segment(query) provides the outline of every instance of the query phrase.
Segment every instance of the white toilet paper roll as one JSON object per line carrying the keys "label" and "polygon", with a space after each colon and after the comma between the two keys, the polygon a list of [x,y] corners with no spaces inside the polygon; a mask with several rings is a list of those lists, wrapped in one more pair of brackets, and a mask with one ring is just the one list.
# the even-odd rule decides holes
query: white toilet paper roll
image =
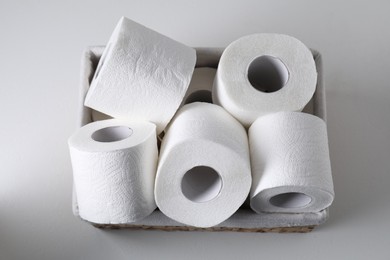
{"label": "white toilet paper roll", "polygon": [[328,207],[332,203],[334,196],[328,145],[326,125],[323,120],[315,116],[299,112],[281,112],[261,117],[255,121],[249,130],[249,137],[252,173],[253,180],[250,197],[251,208],[257,212],[282,212],[287,213],[318,212]]}
{"label": "white toilet paper roll", "polygon": [[156,170],[158,153],[157,149],[155,124],[147,122],[131,122],[111,119],[92,123],[81,128],[69,138],[69,146],[73,170],[74,182],[80,217],[94,223],[111,224],[128,223],[140,220],[150,214],[156,207],[154,196],[154,181]]}
{"label": "white toilet paper roll", "polygon": [[199,68],[195,68],[190,84],[186,93],[183,100],[183,105],[186,104],[196,102],[201,102],[212,103],[212,93],[211,95],[214,80],[215,76],[217,70],[215,68],[205,67],[201,67]]}
{"label": "white toilet paper roll", "polygon": [[199,227],[210,227],[218,224],[230,217],[244,202],[249,192],[251,181],[249,154],[247,135],[241,124],[237,121],[222,108],[213,104],[196,102],[186,105],[178,111],[167,131],[162,143],[155,187],[155,196],[157,205],[164,214],[173,219],[184,224]]}
{"label": "white toilet paper roll", "polygon": [[115,118],[150,121],[156,124],[158,133],[162,132],[175,113],[182,101],[188,87],[194,69],[196,58],[195,50],[147,28],[126,18],[122,18],[115,29],[100,60],[85,100],[85,105]]}
{"label": "white toilet paper roll", "polygon": [[[183,99],[182,106],[189,103],[198,102],[203,102],[212,103],[212,89],[215,76],[217,70],[215,68],[207,67],[198,67],[200,68],[195,68],[188,88],[186,93]],[[92,116],[92,121],[96,121],[108,119],[113,118],[96,110],[92,110],[91,114]]]}
{"label": "white toilet paper roll", "polygon": [[258,117],[266,114],[281,111],[301,111],[314,94],[316,88],[317,74],[314,60],[311,51],[301,42],[291,36],[275,34],[253,34],[239,39],[229,45],[222,54],[214,84],[213,93],[213,102],[222,106],[242,123],[245,127],[249,127]]}

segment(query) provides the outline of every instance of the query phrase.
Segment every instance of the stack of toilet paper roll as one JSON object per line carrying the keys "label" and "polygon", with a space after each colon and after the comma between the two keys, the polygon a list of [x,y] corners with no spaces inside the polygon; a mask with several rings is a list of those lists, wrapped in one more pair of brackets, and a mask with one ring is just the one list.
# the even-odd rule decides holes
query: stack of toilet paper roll
{"label": "stack of toilet paper roll", "polygon": [[[195,68],[196,58],[195,50],[126,18],[121,18],[112,35],[99,62],[83,104],[92,109],[92,123],[83,126],[68,139],[73,170],[74,186],[81,218],[93,223],[106,224],[124,224],[139,221],[153,212],[157,207],[167,216],[186,225],[205,228],[220,224],[235,213],[249,196],[251,209],[258,213],[293,213],[318,212],[330,206],[334,197],[327,138],[326,124],[322,119],[300,111],[309,103],[316,89],[317,73],[312,54],[304,44],[290,36],[275,34],[255,34],[243,37],[230,44],[223,53],[217,68]],[[157,136],[164,136],[158,152]]]}

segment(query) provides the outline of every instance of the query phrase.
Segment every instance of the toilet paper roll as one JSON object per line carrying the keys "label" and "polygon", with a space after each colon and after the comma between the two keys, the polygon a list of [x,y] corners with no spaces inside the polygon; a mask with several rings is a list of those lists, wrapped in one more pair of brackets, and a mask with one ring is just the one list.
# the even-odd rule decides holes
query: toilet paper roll
{"label": "toilet paper roll", "polygon": [[[182,106],[189,103],[197,102],[201,102],[212,103],[212,89],[215,76],[217,70],[215,68],[207,67],[200,67],[194,69],[193,75],[186,93],[183,99]],[[92,121],[96,121],[108,119],[113,118],[96,110],[92,110],[91,114],[92,116]]]}
{"label": "toilet paper roll", "polygon": [[156,171],[158,151],[157,150],[155,125],[148,122],[131,122],[114,119],[96,122],[85,125],[69,138],[69,146],[73,170],[74,182],[78,205],[79,214],[81,218],[94,223],[111,224],[129,223],[140,220],[149,215],[156,207],[154,196],[154,180]]}
{"label": "toilet paper roll", "polygon": [[122,18],[115,29],[100,60],[85,100],[85,105],[115,118],[150,121],[156,124],[158,133],[162,132],[175,113],[182,101],[188,87],[194,68],[196,60],[196,54],[195,50],[147,28],[126,18]]}
{"label": "toilet paper roll", "polygon": [[250,199],[251,208],[257,212],[276,212],[291,213],[318,212],[330,206],[334,197],[333,183],[332,179],[326,125],[323,120],[315,116],[299,112],[281,112],[261,117],[255,121],[249,130],[249,137],[253,183],[252,184]]}
{"label": "toilet paper roll", "polygon": [[186,105],[180,109],[170,125],[162,143],[155,187],[155,199],[160,210],[169,217],[184,224],[199,227],[210,227],[218,224],[230,217],[244,202],[249,192],[251,181],[249,154],[247,135],[241,124],[237,121],[222,108],[213,104],[196,102]]}
{"label": "toilet paper roll", "polygon": [[215,76],[217,70],[215,68],[205,67],[195,68],[191,81],[186,94],[185,94],[182,105],[183,105],[195,102],[201,102],[212,103],[212,93],[211,95],[214,80]]}
{"label": "toilet paper roll", "polygon": [[239,39],[229,45],[222,54],[213,88],[213,102],[222,106],[242,123],[245,127],[249,127],[259,116],[280,111],[301,111],[314,94],[316,88],[317,74],[314,60],[311,51],[301,42],[291,36],[275,34],[253,34]]}

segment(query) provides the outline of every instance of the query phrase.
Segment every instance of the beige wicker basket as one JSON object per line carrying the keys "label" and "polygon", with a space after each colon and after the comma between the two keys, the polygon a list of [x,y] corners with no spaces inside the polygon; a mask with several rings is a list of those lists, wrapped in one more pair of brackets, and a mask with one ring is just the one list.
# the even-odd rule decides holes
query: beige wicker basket
{"label": "beige wicker basket", "polygon": [[[227,231],[250,232],[275,232],[279,233],[292,232],[306,233],[311,231],[314,227],[323,223],[328,219],[328,208],[318,213],[301,213],[297,214],[275,213],[270,213],[258,214],[252,211],[246,202],[245,204],[232,216],[227,220],[217,226],[210,228],[197,228],[184,225],[168,218],[157,209],[151,215],[139,222],[126,224],[104,224],[92,223],[95,227],[102,228],[121,228],[151,230],[178,231]],[[82,60],[81,83],[80,89],[81,93],[79,103],[79,127],[92,122],[92,109],[84,106],[84,99],[87,92],[99,60],[105,47],[90,47],[84,53]],[[312,99],[303,111],[318,116],[326,121],[325,94],[322,78],[322,67],[321,56],[318,51],[312,50],[318,73],[318,78],[316,91]],[[197,54],[197,62],[196,67],[210,67],[217,68],[220,57],[224,48],[196,48]],[[79,217],[77,199],[75,192],[73,192],[73,211],[74,215]]]}

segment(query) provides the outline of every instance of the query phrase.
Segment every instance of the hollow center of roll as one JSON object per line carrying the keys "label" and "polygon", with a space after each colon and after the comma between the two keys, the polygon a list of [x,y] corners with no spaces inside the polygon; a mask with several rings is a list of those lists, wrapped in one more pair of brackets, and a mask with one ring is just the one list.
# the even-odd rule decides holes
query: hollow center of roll
{"label": "hollow center of roll", "polygon": [[112,127],[108,127],[100,129],[96,131],[91,135],[92,139],[98,142],[114,142],[122,140],[127,138],[131,136],[133,132],[134,131],[130,128],[125,126],[110,126]]}
{"label": "hollow center of roll", "polygon": [[201,102],[212,103],[212,96],[211,91],[207,90],[199,90],[190,94],[186,99],[184,103],[185,104],[187,104],[197,102]]}
{"label": "hollow center of roll", "polygon": [[283,208],[299,208],[303,207],[307,205],[311,202],[311,197],[303,193],[293,192],[287,192],[289,193],[284,193],[274,196],[269,200],[272,205]]}
{"label": "hollow center of roll", "polygon": [[182,192],[185,197],[191,201],[200,203],[209,201],[215,198],[219,193],[222,187],[222,180],[220,176],[213,168],[206,166],[198,166],[193,168],[186,172],[182,180],[181,185]]}
{"label": "hollow center of roll", "polygon": [[252,86],[257,90],[263,92],[269,93],[274,92],[279,90],[285,86],[289,78],[289,72],[285,64],[278,58],[267,55],[263,55],[256,58],[251,62],[248,68],[248,79]]}

